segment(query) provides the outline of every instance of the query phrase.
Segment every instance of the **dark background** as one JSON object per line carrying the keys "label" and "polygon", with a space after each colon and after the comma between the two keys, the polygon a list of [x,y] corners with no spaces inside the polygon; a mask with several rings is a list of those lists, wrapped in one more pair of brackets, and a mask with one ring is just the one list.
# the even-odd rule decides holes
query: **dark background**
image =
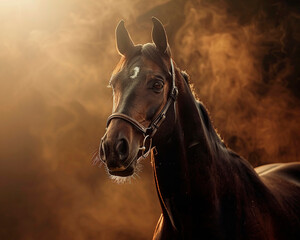
{"label": "dark background", "polygon": [[210,112],[211,118],[220,135],[231,148],[247,159],[255,166],[265,163],[299,161],[300,137],[300,58],[300,10],[297,1],[252,0],[246,1],[230,0],[168,1],[156,0],[152,1],[132,0],[111,1],[87,0],[0,0],[0,239],[10,240],[51,239],[63,240],[108,239],[150,239],[160,212],[153,181],[149,160],[144,161],[144,169],[131,184],[121,185],[111,181],[103,168],[91,166],[91,158],[104,132],[106,119],[111,111],[112,103],[111,90],[106,87],[112,71],[119,59],[114,43],[114,30],[119,20],[124,19],[135,43],[149,43],[152,25],[151,16],[156,16],[165,24],[174,59],[179,67],[190,74],[196,95],[204,102]]}

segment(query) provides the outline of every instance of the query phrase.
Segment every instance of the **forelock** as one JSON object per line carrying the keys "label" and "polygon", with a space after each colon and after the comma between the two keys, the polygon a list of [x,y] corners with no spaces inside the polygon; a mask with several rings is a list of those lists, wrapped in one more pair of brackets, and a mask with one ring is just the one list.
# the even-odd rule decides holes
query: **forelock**
{"label": "forelock", "polygon": [[155,44],[151,43],[147,43],[142,46],[141,51],[142,56],[144,56],[156,64],[160,67],[161,67],[164,72],[169,73],[169,71],[168,67],[163,60],[164,57],[162,55],[156,47]]}
{"label": "forelock", "polygon": [[114,71],[114,73],[115,73],[119,72],[122,68],[123,66],[128,64],[135,58],[139,56],[143,56],[151,61],[161,68],[166,74],[167,74],[171,73],[166,63],[166,61],[164,61],[165,56],[162,55],[153,43],[146,43],[148,44],[140,45],[136,45],[132,51],[131,50],[130,54],[125,57],[123,56]]}

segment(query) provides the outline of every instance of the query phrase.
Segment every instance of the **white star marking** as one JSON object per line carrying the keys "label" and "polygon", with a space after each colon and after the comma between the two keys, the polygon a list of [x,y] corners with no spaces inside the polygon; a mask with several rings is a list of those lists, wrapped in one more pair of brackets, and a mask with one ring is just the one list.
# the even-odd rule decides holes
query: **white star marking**
{"label": "white star marking", "polygon": [[135,68],[134,66],[133,72],[134,70],[133,74],[129,77],[132,79],[136,78],[140,70],[140,68],[136,66]]}

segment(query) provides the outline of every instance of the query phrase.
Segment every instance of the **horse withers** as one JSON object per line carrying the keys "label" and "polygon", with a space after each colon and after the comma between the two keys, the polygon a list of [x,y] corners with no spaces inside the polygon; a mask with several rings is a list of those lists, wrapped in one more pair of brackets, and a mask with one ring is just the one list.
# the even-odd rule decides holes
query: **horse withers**
{"label": "horse withers", "polygon": [[155,183],[162,211],[152,239],[256,239],[282,239],[286,240],[300,239],[300,163],[295,163],[266,165],[255,169],[245,160],[228,148],[220,138],[213,127],[203,104],[195,99],[189,85],[187,74],[179,70],[171,57],[171,53],[164,27],[158,19],[153,18],[152,43],[137,46],[133,43],[122,20],[116,28],[117,48],[122,57],[112,76],[109,84],[113,90],[113,112],[107,122],[107,130],[101,141],[99,149],[99,157],[105,164],[110,175],[123,178],[131,176],[135,173],[139,161],[151,152]]}

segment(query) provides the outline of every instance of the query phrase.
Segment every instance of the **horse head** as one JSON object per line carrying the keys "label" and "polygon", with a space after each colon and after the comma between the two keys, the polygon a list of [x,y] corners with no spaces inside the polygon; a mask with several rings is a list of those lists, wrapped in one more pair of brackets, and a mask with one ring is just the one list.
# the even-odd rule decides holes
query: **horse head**
{"label": "horse head", "polygon": [[[148,43],[143,45],[135,45],[124,25],[124,20],[120,21],[116,29],[116,43],[118,51],[122,58],[113,73],[109,83],[113,91],[113,113],[108,119],[106,132],[101,141],[99,149],[99,157],[106,165],[108,170],[111,175],[127,177],[134,173],[137,163],[140,159],[147,156],[151,149],[152,145],[152,138],[158,138],[163,131],[166,136],[174,124],[170,117],[168,121],[164,121],[167,115],[174,111],[174,107],[172,107],[177,95],[177,89],[175,85],[175,74],[169,46],[165,30],[161,22],[157,19],[153,17],[152,43]],[[163,123],[164,127],[159,127]]]}

